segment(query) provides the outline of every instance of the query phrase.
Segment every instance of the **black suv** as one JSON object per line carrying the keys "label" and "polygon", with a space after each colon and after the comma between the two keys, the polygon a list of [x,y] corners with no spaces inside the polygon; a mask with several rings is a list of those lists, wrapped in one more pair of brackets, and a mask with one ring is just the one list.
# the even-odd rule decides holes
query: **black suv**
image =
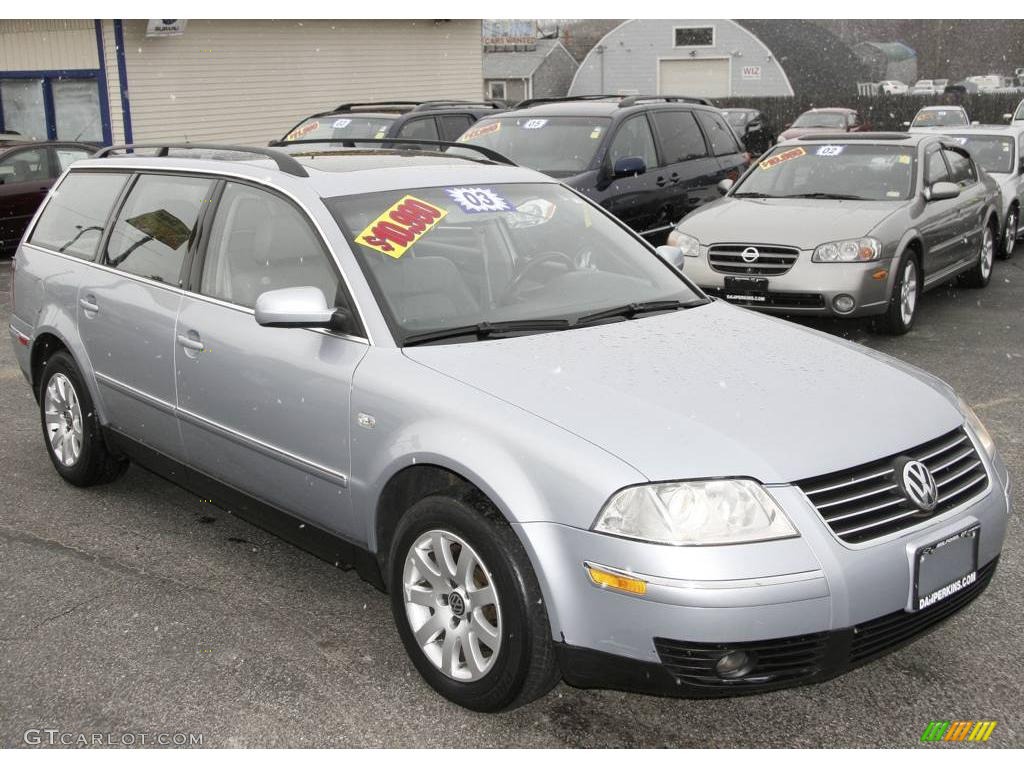
{"label": "black suv", "polygon": [[286,146],[291,142],[321,140],[327,143],[342,142],[346,139],[392,139],[453,141],[481,118],[495,114],[507,108],[503,103],[494,101],[479,101],[435,100],[418,102],[414,101],[360,102],[340,104],[337,108],[304,118],[277,141],[270,142],[270,146]]}
{"label": "black suv", "polygon": [[657,244],[663,242],[674,223],[699,206],[720,197],[715,185],[727,178],[736,179],[748,166],[751,159],[720,111],[702,99],[677,96],[619,96],[597,95],[552,99],[525,100],[513,110],[482,120],[461,136],[460,141],[493,149],[519,164],[552,175],[599,203],[644,237]]}

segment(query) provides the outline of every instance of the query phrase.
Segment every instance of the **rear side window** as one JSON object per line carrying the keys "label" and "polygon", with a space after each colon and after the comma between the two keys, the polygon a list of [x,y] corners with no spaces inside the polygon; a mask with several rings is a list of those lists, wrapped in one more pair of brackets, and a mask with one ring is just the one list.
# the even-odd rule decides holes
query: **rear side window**
{"label": "rear side window", "polygon": [[707,156],[707,152],[704,140],[693,114],[687,111],[671,111],[659,110],[652,113],[664,160],[668,164],[682,162]]}
{"label": "rear side window", "polygon": [[127,178],[127,174],[74,172],[68,175],[53,194],[42,213],[30,239],[29,243],[92,261],[103,235],[110,211]]}
{"label": "rear side window", "polygon": [[962,187],[968,186],[974,183],[977,179],[972,163],[968,158],[958,152],[947,150],[943,150],[951,171],[951,181],[958,184]]}
{"label": "rear side window", "polygon": [[320,289],[329,305],[339,306],[347,304],[339,288],[339,280],[313,227],[297,208],[273,194],[242,184],[228,182],[219,202],[206,253],[200,287],[201,294],[253,309],[259,295],[266,291],[291,287],[312,286]]}
{"label": "rear side window", "polygon": [[736,142],[731,131],[726,124],[724,119],[715,114],[698,112],[698,118],[704,130],[711,148],[711,153],[716,156],[720,156],[737,153],[741,151]]}
{"label": "rear side window", "polygon": [[131,190],[115,221],[106,251],[106,264],[125,272],[172,285],[177,285],[182,265],[195,229],[203,202],[208,198],[212,184],[210,179],[156,175],[142,175]]}

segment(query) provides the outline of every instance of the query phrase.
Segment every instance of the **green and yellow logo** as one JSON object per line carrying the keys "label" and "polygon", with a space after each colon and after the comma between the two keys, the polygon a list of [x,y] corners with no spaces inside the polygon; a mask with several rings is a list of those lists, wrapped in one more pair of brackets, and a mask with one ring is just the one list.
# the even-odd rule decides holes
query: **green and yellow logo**
{"label": "green and yellow logo", "polygon": [[920,738],[920,742],[937,742],[941,741],[952,742],[984,742],[988,740],[997,725],[997,721],[931,721],[925,729]]}

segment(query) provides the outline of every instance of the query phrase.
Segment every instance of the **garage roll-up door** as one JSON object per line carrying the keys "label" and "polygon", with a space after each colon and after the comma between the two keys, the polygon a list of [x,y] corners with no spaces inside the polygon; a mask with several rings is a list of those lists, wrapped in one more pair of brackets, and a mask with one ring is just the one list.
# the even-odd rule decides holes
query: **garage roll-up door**
{"label": "garage roll-up door", "polygon": [[688,59],[686,60],[663,60],[659,62],[659,93],[667,95],[683,95],[709,97],[724,97],[730,95],[730,63],[728,59]]}

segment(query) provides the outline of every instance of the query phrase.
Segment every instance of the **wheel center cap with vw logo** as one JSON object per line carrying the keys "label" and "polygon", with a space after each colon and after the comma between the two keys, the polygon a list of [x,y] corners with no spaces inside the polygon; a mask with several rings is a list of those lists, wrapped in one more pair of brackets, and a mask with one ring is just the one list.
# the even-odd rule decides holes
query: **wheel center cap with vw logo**
{"label": "wheel center cap with vw logo", "polygon": [[926,465],[919,461],[906,458],[902,458],[896,462],[895,470],[898,483],[904,495],[909,502],[924,512],[930,512],[934,510],[938,502],[938,491],[936,483],[930,471]]}
{"label": "wheel center cap with vw logo", "polygon": [[464,598],[458,592],[452,592],[449,596],[448,603],[449,607],[454,615],[460,618],[465,612],[466,607]]}
{"label": "wheel center cap with vw logo", "polygon": [[747,263],[755,263],[759,258],[760,254],[757,248],[753,247],[747,247],[740,254],[743,261]]}

